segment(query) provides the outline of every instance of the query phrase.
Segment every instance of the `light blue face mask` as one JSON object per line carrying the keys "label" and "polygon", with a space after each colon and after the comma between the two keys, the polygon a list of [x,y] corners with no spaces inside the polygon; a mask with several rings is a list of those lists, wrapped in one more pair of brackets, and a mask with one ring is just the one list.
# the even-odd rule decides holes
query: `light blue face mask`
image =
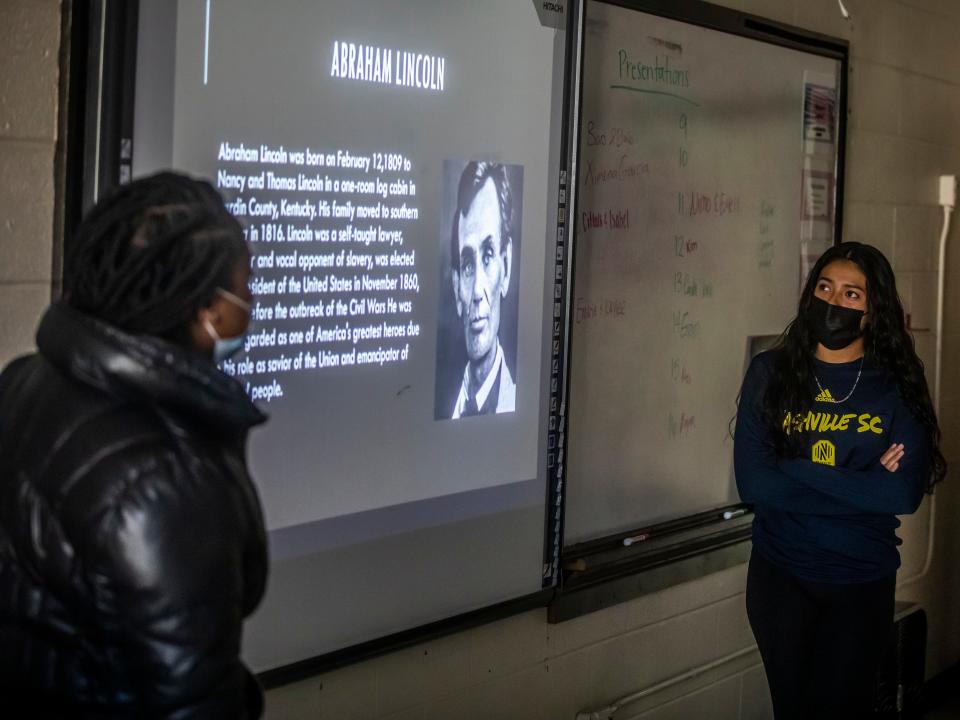
{"label": "light blue face mask", "polygon": [[[214,341],[213,359],[218,364],[231,357],[243,348],[247,332],[233,338],[221,338],[209,320],[205,318],[203,322],[206,330]],[[229,302],[244,310],[249,314],[252,308],[250,303],[228,291],[218,288],[216,292]]]}

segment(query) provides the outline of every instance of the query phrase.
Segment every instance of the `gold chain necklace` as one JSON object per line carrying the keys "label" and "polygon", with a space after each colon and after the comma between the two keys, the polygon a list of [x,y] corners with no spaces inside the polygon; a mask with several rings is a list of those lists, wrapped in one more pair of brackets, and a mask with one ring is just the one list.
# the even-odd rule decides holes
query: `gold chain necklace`
{"label": "gold chain necklace", "polygon": [[821,394],[817,397],[823,402],[828,402],[836,404],[841,404],[845,402],[851,397],[857,386],[861,375],[865,356],[862,356],[856,379],[851,389],[847,395],[841,399],[837,400],[830,398],[824,389],[815,372],[814,377]]}

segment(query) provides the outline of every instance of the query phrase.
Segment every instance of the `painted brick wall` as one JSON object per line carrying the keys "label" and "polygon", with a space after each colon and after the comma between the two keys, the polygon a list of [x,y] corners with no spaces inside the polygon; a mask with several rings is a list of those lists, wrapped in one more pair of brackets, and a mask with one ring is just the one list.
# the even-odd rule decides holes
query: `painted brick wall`
{"label": "painted brick wall", "polygon": [[0,24],[5,38],[0,45],[0,365],[33,347],[33,335],[38,317],[49,301],[53,267],[54,189],[54,162],[57,125],[60,31],[60,3],[56,0],[0,0]]}

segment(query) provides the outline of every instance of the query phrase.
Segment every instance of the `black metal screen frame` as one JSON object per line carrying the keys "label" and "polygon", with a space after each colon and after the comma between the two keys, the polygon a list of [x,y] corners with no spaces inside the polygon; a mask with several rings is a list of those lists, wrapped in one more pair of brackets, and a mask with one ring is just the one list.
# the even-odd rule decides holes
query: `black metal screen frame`
{"label": "black metal screen frame", "polygon": [[[73,51],[69,67],[76,80],[74,95],[78,109],[71,127],[80,140],[72,143],[66,185],[75,188],[77,197],[66,223],[66,244],[84,212],[113,187],[130,181],[133,160],[139,0],[73,0],[71,36]],[[551,325],[557,329],[546,337],[552,348],[550,363],[550,411],[543,421],[548,424],[548,453],[538,461],[547,465],[545,538],[543,547],[544,567],[541,591],[261,672],[258,677],[266,688],[277,687],[324,672],[538,608],[546,608],[555,595],[559,573],[561,536],[561,487],[555,483],[557,445],[562,443],[562,396],[565,380],[567,256],[563,229],[558,238]],[[570,123],[574,115],[570,107],[575,57],[571,51],[575,27],[573,8],[579,8],[578,0],[568,0],[564,8],[566,24],[563,96],[564,119],[561,126],[559,226],[564,229],[572,152]]]}

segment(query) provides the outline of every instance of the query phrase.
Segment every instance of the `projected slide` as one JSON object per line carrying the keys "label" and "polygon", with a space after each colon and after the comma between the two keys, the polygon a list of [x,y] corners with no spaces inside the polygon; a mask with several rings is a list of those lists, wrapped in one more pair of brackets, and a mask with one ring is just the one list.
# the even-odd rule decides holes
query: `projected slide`
{"label": "projected slide", "polygon": [[[246,231],[252,254],[253,321],[242,352],[222,365],[272,418],[251,440],[251,465],[273,530],[537,480],[543,409],[544,334],[548,246],[556,232],[556,202],[550,209],[551,116],[556,29],[541,25],[533,3],[335,2],[178,2],[169,68],[169,105],[144,116],[147,124],[167,113],[170,132],[146,148],[142,132],[137,140],[136,173],[168,165],[210,178]],[[474,513],[500,512],[496,500],[471,508]],[[387,523],[375,535],[407,528]]]}

